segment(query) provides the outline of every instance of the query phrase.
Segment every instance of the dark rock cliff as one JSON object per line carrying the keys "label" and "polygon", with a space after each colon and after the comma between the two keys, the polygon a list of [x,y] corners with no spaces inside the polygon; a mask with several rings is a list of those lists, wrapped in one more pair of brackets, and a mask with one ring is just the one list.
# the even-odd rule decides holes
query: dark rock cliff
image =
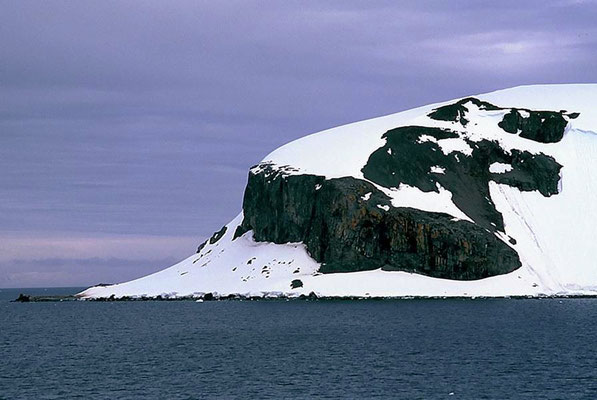
{"label": "dark rock cliff", "polygon": [[350,272],[377,269],[410,271],[436,277],[465,280],[477,279],[510,272],[520,267],[520,261],[516,252],[486,229],[466,221],[454,221],[453,217],[446,214],[427,212],[410,208],[394,208],[386,195],[369,182],[352,178],[345,178],[326,180],[322,176],[306,175],[284,176],[268,168],[250,173],[243,204],[244,220],[236,233],[236,237],[249,230],[253,230],[255,240],[278,243],[303,242],[314,259],[322,263],[321,273]]}
{"label": "dark rock cliff", "polygon": [[[234,233],[234,239],[252,229],[255,240],[277,243],[303,242],[312,257],[322,264],[320,271],[324,273],[357,271],[377,269],[410,271],[435,277],[462,280],[478,279],[514,271],[522,265],[517,252],[495,235],[504,235],[504,222],[490,197],[489,181],[516,187],[524,191],[536,190],[545,196],[557,195],[560,166],[551,156],[515,150],[505,151],[498,142],[486,140],[473,141],[456,131],[422,126],[403,126],[384,133],[386,144],[372,153],[362,170],[365,180],[347,177],[327,180],[322,176],[296,174],[292,167],[261,164],[250,171],[243,204],[244,220]],[[428,116],[432,119],[457,122],[465,128],[471,103],[481,112],[507,111],[498,125],[505,131],[541,143],[553,143],[562,139],[568,119],[579,116],[574,113],[501,108],[474,98],[468,98],[432,111]],[[451,192],[453,203],[474,222],[458,220],[446,214],[392,206],[390,198],[377,187],[397,188],[402,184],[413,186],[424,192],[439,191],[441,186]],[[444,153],[440,145],[441,141],[459,138],[471,149],[467,154],[457,151]],[[494,163],[508,164],[509,170],[493,174],[489,167]],[[508,240],[515,247],[515,237]],[[218,240],[219,231],[211,240]]]}

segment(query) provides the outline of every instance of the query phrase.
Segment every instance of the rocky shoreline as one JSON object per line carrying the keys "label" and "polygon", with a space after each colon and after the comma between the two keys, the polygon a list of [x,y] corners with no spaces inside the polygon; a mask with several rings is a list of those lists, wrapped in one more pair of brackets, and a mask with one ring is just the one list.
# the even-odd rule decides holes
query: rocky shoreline
{"label": "rocky shoreline", "polygon": [[572,294],[555,295],[501,296],[497,297],[491,296],[476,296],[472,297],[468,296],[319,296],[312,291],[309,295],[302,294],[297,296],[290,296],[282,294],[272,293],[265,293],[261,296],[250,295],[252,296],[234,294],[221,296],[210,293],[194,296],[175,296],[133,297],[127,296],[119,297],[111,296],[107,298],[82,298],[75,295],[59,296],[36,296],[20,294],[18,298],[11,302],[16,303],[58,302],[69,301],[100,302],[135,302],[158,301],[183,301],[194,302],[217,301],[289,301],[293,300],[302,301],[349,301],[364,300],[373,301],[396,300],[444,300],[448,299],[459,300],[517,299],[532,299],[539,300],[543,299],[592,298],[597,298],[597,295]]}

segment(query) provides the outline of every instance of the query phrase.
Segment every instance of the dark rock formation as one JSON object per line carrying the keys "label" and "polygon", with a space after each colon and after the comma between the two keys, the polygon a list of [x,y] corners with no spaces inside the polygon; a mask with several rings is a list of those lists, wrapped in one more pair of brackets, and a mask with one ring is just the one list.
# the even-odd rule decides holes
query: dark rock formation
{"label": "dark rock formation", "polygon": [[218,231],[213,234],[210,238],[199,245],[197,249],[197,253],[200,253],[203,248],[209,243],[210,244],[214,244],[216,243],[223,237],[227,230],[227,229],[226,225]]}
{"label": "dark rock formation", "polygon": [[465,127],[469,122],[466,118],[466,114],[469,110],[467,104],[474,104],[481,110],[493,111],[502,110],[509,110],[498,124],[503,130],[509,133],[515,134],[519,133],[521,137],[543,143],[552,143],[559,142],[563,137],[567,123],[567,118],[572,119],[579,117],[579,113],[567,113],[563,110],[558,112],[554,111],[533,111],[528,109],[508,108],[502,108],[486,102],[470,97],[461,100],[455,103],[440,107],[428,114],[428,117],[437,120],[459,122]]}
{"label": "dark rock formation", "polygon": [[437,108],[427,115],[431,118],[437,120],[460,122],[464,127],[470,122],[465,118],[465,114],[468,110],[467,103],[471,103],[476,105],[482,110],[499,110],[500,108],[489,103],[470,97],[461,100],[455,103]]}
{"label": "dark rock formation", "polygon": [[[496,142],[485,140],[474,142],[458,131],[419,126],[405,126],[385,132],[386,144],[371,154],[362,171],[367,181],[348,177],[327,180],[322,176],[296,174],[297,170],[289,166],[274,166],[262,164],[251,170],[243,204],[244,220],[234,233],[234,239],[252,229],[255,240],[278,243],[303,242],[312,258],[321,263],[320,273],[347,272],[377,269],[411,271],[435,277],[465,280],[477,279],[511,272],[521,266],[517,251],[496,236],[497,232],[504,232],[504,222],[490,197],[489,181],[510,185],[524,191],[536,190],[545,196],[557,195],[560,166],[551,156],[515,150],[507,152]],[[504,130],[538,142],[551,143],[561,140],[569,118],[576,118],[576,113],[506,109],[472,98],[468,98],[433,110],[428,116],[433,119],[458,122],[463,126],[468,125],[467,114],[472,105],[483,111],[508,110],[499,125]],[[454,204],[475,223],[458,220],[447,214],[402,207],[393,207],[389,197],[373,184],[387,188],[397,188],[402,184],[418,188],[424,192],[439,191],[441,186],[451,192]],[[470,156],[454,150],[445,155],[438,141],[459,138],[472,149]],[[512,170],[499,173],[490,173],[490,165],[497,162],[510,165]],[[508,237],[509,244],[516,245],[515,238]]]}
{"label": "dark rock formation", "polygon": [[[567,125],[567,121],[564,117],[562,112],[544,111],[535,111],[519,109],[511,109],[503,118],[498,125],[505,131],[516,135],[519,131],[521,137],[543,143],[555,143],[560,141],[563,137],[564,132]],[[529,116],[523,116],[522,112],[526,114]]]}
{"label": "dark rock formation", "polygon": [[530,191],[537,190],[544,196],[548,197],[558,193],[559,174],[562,166],[551,157],[543,154],[533,154],[516,150],[512,150],[511,154],[505,157],[512,167],[512,171],[496,174],[491,174],[490,179],[501,184],[505,184],[516,187],[522,191]]}
{"label": "dark rock formation", "polygon": [[27,295],[25,295],[21,293],[22,294],[19,294],[18,298],[13,301],[17,302],[30,302],[31,300],[31,296]]}
{"label": "dark rock formation", "polygon": [[[438,184],[451,192],[454,204],[480,226],[492,230],[504,230],[502,216],[496,209],[489,192],[489,181],[507,184],[527,191],[538,190],[545,196],[556,194],[561,166],[551,157],[542,154],[534,155],[528,152],[514,151],[510,154],[506,152],[495,142],[484,140],[478,142],[462,139],[473,149],[471,157],[458,152],[443,153],[440,146],[435,142],[439,140],[459,137],[456,133],[444,129],[415,126],[395,128],[385,133],[386,145],[372,153],[363,170],[364,177],[382,186],[398,188],[401,183],[416,187],[424,192],[439,191]],[[492,174],[489,170],[490,165],[496,162],[506,163],[512,166],[512,171],[501,174]],[[433,167],[444,169],[442,173],[431,172]],[[435,139],[433,141],[421,141],[422,136]]]}
{"label": "dark rock formation", "polygon": [[426,212],[409,208],[394,208],[386,195],[369,182],[352,178],[345,178],[326,180],[322,176],[306,175],[283,176],[268,167],[250,175],[245,194],[243,208],[245,217],[240,229],[241,233],[252,229],[256,240],[278,243],[303,242],[314,259],[322,263],[321,273],[346,272],[376,269],[412,271],[436,277],[455,279],[476,279],[509,272],[521,267],[517,253],[487,230],[468,221],[453,221],[453,217],[446,214]]}
{"label": "dark rock formation", "polygon": [[211,244],[215,244],[217,242],[223,237],[226,232],[227,228],[226,226],[223,226],[219,231],[214,233],[212,237],[209,239],[209,243]]}

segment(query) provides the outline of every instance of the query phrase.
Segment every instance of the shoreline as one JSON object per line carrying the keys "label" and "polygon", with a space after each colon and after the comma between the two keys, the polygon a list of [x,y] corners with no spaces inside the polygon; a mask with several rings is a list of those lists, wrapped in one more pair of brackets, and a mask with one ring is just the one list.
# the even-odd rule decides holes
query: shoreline
{"label": "shoreline", "polygon": [[20,293],[19,298],[9,301],[13,303],[31,303],[72,301],[91,302],[121,302],[174,301],[200,302],[211,301],[288,301],[292,300],[305,301],[380,301],[411,300],[487,300],[492,299],[517,300],[570,299],[597,298],[597,294],[577,294],[510,296],[319,296],[313,292],[308,295],[290,296],[265,294],[261,296],[254,296],[232,295],[221,296],[210,293],[194,296],[150,296],[133,297],[129,296],[115,297],[85,298],[75,295],[70,295],[34,296]]}

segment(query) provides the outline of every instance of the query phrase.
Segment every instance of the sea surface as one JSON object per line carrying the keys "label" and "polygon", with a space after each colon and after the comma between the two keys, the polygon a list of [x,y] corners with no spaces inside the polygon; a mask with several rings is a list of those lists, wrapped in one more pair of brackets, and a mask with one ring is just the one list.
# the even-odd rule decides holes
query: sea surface
{"label": "sea surface", "polygon": [[199,399],[203,398],[306,399],[318,398],[331,399],[597,399],[597,299],[487,300],[387,300],[347,301],[299,300],[194,302],[190,301],[10,303],[21,292],[40,295],[76,293],[80,288],[58,289],[0,289],[0,399]]}

